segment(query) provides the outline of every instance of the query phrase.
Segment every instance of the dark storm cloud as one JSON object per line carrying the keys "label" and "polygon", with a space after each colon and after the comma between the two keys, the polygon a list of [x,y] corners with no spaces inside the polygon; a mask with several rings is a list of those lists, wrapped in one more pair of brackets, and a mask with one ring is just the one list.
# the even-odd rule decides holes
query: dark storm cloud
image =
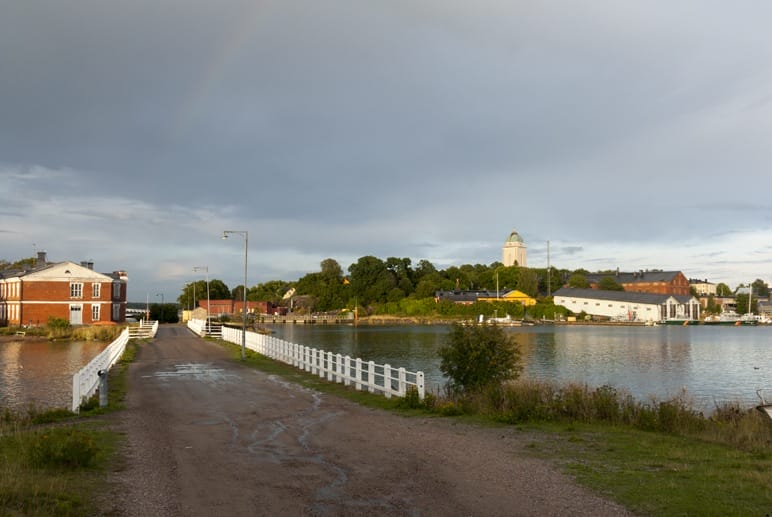
{"label": "dark storm cloud", "polygon": [[[694,264],[684,251],[705,246],[710,233],[722,233],[722,247],[741,253],[770,234],[769,187],[772,71],[766,24],[771,8],[761,4],[701,2],[639,4],[597,3],[403,2],[207,1],[64,2],[4,2],[0,22],[0,227],[20,237],[2,244],[8,259],[28,254],[29,240],[46,240],[66,257],[114,235],[150,240],[142,257],[122,243],[103,251],[106,261],[137,264],[136,282],[184,279],[193,256],[223,263],[223,271],[238,271],[239,252],[215,240],[223,228],[249,228],[261,250],[256,269],[277,276],[315,268],[324,257],[339,258],[343,266],[362,255],[426,258],[441,264],[494,262],[511,227],[524,234],[533,257],[546,261],[546,240],[553,242],[553,265],[568,267],[672,268],[711,271],[711,263]],[[60,237],[69,227],[79,230],[78,247],[70,250]]]}

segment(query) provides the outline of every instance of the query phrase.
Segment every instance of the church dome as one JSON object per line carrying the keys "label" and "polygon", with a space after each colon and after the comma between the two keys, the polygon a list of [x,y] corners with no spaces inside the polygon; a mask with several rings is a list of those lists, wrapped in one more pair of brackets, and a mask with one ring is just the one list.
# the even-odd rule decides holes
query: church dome
{"label": "church dome", "polygon": [[508,243],[522,243],[524,242],[522,238],[517,231],[513,230],[510,234],[506,241]]}

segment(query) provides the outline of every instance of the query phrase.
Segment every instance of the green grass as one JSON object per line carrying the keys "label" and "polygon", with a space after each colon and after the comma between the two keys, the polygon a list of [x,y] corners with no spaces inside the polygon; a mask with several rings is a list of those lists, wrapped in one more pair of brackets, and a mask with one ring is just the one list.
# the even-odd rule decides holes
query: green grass
{"label": "green grass", "polygon": [[30,407],[26,412],[13,412],[7,409],[0,413],[0,516],[65,516],[98,515],[96,495],[107,491],[105,471],[122,460],[115,455],[123,436],[108,429],[106,421],[95,417],[123,408],[127,387],[127,366],[134,359],[139,343],[130,341],[120,361],[110,371],[108,383],[108,408],[99,408],[98,397],[93,397],[82,405],[79,416],[65,409],[38,410]]}
{"label": "green grass", "polygon": [[527,428],[540,434],[541,438],[532,443],[530,449],[538,455],[558,462],[581,483],[611,497],[635,513],[662,516],[701,515],[743,516],[754,515],[767,515],[772,508],[772,452],[749,452],[685,437],[604,425],[585,424],[566,426],[536,424]]}
{"label": "green grass", "polygon": [[40,415],[34,416],[5,412],[0,425],[0,515],[63,516],[96,514],[93,498],[99,488],[103,486],[104,474],[117,447],[118,435],[106,430],[100,422],[79,422],[70,416],[70,420],[63,420],[59,415],[52,418],[56,423],[43,425],[34,423]]}

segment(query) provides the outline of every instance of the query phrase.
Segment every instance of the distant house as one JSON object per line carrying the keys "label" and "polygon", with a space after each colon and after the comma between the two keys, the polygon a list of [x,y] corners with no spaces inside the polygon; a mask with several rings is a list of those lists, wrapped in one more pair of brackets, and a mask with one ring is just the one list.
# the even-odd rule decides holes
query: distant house
{"label": "distant house", "polygon": [[478,297],[476,301],[483,301],[487,302],[500,301],[518,303],[527,306],[532,306],[536,304],[537,300],[530,296],[518,290],[510,290],[500,294],[499,296],[485,297]]}
{"label": "distant house", "polygon": [[99,273],[93,270],[93,262],[82,262],[78,264],[69,261],[54,263],[47,262],[45,252],[39,252],[35,266],[28,270],[0,272],[0,324],[7,326],[46,324],[50,317],[65,319],[73,325],[106,323],[111,322],[120,323],[125,322],[128,278],[125,271],[115,271],[111,273]]}
{"label": "distant house", "polygon": [[705,297],[717,295],[717,284],[706,281],[708,280],[703,280],[689,279],[690,287],[694,289],[698,296],[705,296]]}
{"label": "distant house", "polygon": [[[242,314],[244,304],[243,300],[237,300],[223,299],[221,300],[209,300],[209,313],[211,317],[218,317],[223,314],[227,315]],[[262,301],[247,301],[247,314],[274,314],[278,308],[270,302]],[[207,309],[207,299],[199,300],[199,307]]]}
{"label": "distant house", "polygon": [[584,275],[591,287],[597,289],[600,280],[605,277],[609,277],[622,286],[625,291],[633,292],[687,296],[690,295],[690,283],[681,271],[642,271],[627,273],[618,271],[609,273],[593,273]]}
{"label": "distant house", "polygon": [[608,291],[593,289],[561,288],[554,295],[554,304],[563,306],[575,314],[583,312],[589,315],[623,321],[632,321],[653,322],[671,319],[681,319],[698,320],[700,316],[700,303],[696,297],[688,296],[617,291]]}
{"label": "distant house", "polygon": [[459,304],[464,304],[468,305],[477,302],[492,302],[496,301],[518,303],[528,306],[536,305],[537,301],[533,298],[522,292],[517,290],[508,290],[498,293],[486,290],[460,290],[448,291],[440,290],[435,293],[435,300],[438,302],[444,300]]}

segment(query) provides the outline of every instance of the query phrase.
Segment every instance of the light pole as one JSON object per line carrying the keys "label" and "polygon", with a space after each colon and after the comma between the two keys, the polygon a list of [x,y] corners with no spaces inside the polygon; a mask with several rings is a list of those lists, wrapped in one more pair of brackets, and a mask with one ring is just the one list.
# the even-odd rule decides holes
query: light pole
{"label": "light pole", "polygon": [[247,262],[248,252],[248,231],[233,231],[225,230],[223,232],[222,239],[227,239],[229,234],[238,234],[244,236],[244,273],[243,296],[243,305],[242,309],[243,315],[243,321],[241,341],[241,359],[245,361],[245,342],[247,319],[247,268],[248,260]]}
{"label": "light pole", "polygon": [[[210,321],[210,303],[209,288],[208,265],[206,266],[197,266],[193,267],[193,272],[204,271],[206,272],[207,298],[207,332],[209,329]],[[195,288],[195,282],[194,284],[194,290]]]}
{"label": "light pole", "polygon": [[156,296],[160,296],[161,298],[161,305],[164,305],[164,294],[162,293],[156,293]]}

